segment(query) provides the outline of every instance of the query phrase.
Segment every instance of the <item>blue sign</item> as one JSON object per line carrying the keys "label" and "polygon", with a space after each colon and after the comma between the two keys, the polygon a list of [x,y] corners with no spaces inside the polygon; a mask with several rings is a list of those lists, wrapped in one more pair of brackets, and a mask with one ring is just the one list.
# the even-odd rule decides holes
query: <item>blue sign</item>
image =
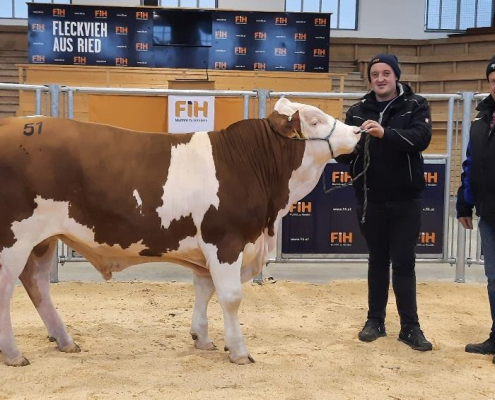
{"label": "blue sign", "polygon": [[[351,177],[345,164],[330,163],[326,167],[319,183],[311,193],[299,202],[293,205],[290,212],[282,221],[282,252],[287,258],[291,255],[306,255],[312,257],[330,257],[344,256],[365,257],[368,253],[366,242],[360,232],[356,211],[356,201],[354,190],[351,185],[341,188],[325,194],[323,190],[338,186],[342,186],[351,181]],[[445,163],[430,163],[428,159],[425,164],[425,179],[426,185],[423,197],[423,206],[422,225],[417,245],[417,254],[427,256],[442,256],[443,237],[445,170]]]}

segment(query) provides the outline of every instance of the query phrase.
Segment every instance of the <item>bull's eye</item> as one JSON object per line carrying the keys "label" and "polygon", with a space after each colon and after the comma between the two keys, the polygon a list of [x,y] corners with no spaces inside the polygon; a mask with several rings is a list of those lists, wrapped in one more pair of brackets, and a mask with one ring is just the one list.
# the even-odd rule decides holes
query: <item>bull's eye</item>
{"label": "bull's eye", "polygon": [[311,122],[312,125],[314,126],[318,124],[318,119],[316,118],[314,118]]}

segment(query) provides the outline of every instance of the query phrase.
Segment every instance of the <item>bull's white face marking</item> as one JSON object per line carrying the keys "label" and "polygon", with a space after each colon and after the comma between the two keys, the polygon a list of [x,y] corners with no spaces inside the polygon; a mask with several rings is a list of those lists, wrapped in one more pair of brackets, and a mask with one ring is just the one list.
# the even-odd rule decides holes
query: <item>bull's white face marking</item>
{"label": "bull's white face marking", "polygon": [[140,214],[142,214],[142,200],[140,196],[138,191],[136,189],[133,191],[133,195],[135,199],[137,204],[137,208],[139,209]]}
{"label": "bull's white face marking", "polygon": [[211,205],[218,208],[219,202],[218,194],[219,184],[214,163],[211,142],[206,132],[197,132],[192,137],[191,142],[173,147],[171,151],[171,158],[167,181],[163,187],[162,205],[156,209],[161,219],[161,226],[167,229],[172,221],[191,215],[196,226],[200,226],[204,215]]}
{"label": "bull's white face marking", "polygon": [[[275,110],[284,115],[291,115],[297,111],[299,111],[302,132],[306,138],[325,138],[331,133],[335,120],[332,116],[328,115],[319,109],[313,106],[300,103],[292,102],[285,98],[281,98],[275,105]],[[359,133],[359,128],[347,125],[337,120],[335,128],[330,138],[330,142],[334,157],[352,152],[361,137]],[[322,154],[320,150],[315,147],[312,152],[315,158],[318,157],[317,153]],[[320,147],[325,148],[322,142],[316,142]],[[325,150],[329,154],[328,146]],[[307,142],[307,147],[311,145]]]}

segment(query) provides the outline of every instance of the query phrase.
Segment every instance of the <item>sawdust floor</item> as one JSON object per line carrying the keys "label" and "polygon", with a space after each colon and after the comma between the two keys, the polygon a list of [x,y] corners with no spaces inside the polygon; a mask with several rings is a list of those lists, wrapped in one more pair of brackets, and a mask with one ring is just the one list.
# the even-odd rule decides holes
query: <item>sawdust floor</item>
{"label": "sawdust floor", "polygon": [[223,321],[220,307],[215,297],[210,305],[210,335],[218,347],[218,351],[197,351],[188,333],[193,303],[192,285],[182,283],[86,283],[72,282],[53,285],[52,292],[58,309],[82,352],[78,354],[62,354],[46,338],[46,331],[22,287],[16,289],[11,308],[17,343],[31,362],[30,366],[16,369],[0,364],[0,398],[53,399],[257,399],[495,399],[495,369],[491,356],[471,355],[464,352],[464,345],[470,341],[487,339],[490,321],[485,285],[480,284],[422,283],[417,286],[422,328],[434,345],[433,352],[419,353],[397,341],[399,326],[392,294],[388,309],[387,336],[372,343],[362,343],[356,338],[366,315],[366,281],[333,281],[325,285],[285,282],[268,283],[262,286],[246,284],[239,316],[249,349],[257,363],[246,366],[232,365],[223,349]]}

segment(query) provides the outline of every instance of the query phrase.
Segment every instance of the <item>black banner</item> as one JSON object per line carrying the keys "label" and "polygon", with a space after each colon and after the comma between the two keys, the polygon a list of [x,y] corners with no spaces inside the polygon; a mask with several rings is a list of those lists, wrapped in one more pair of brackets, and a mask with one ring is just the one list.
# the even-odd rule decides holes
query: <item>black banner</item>
{"label": "black banner", "polygon": [[152,40],[152,11],[147,9],[64,5],[58,4],[44,4],[28,3],[29,62],[44,64],[125,66],[142,66],[153,67]]}
{"label": "black banner", "polygon": [[329,54],[330,14],[304,13],[276,13],[220,11],[214,14],[213,29],[214,37],[213,46],[211,50],[209,68],[216,69],[251,70],[266,71],[328,72]]}
{"label": "black banner", "polygon": [[[347,165],[334,163],[330,163],[326,167],[319,183],[310,194],[293,206],[288,215],[283,219],[282,232],[282,252],[286,258],[290,255],[307,255],[313,257],[366,257],[368,252],[365,241],[359,230],[359,224],[356,213],[356,200],[352,186],[345,187],[331,192],[325,195],[323,184],[324,178],[326,188],[343,185],[351,180]],[[442,257],[443,237],[445,169],[445,163],[425,160],[425,176],[426,186],[423,197],[423,205],[422,226],[417,245],[417,253],[419,257]]]}
{"label": "black banner", "polygon": [[[222,11],[213,10],[209,13],[188,10],[186,16],[192,20],[185,27],[159,26],[162,42],[153,43],[154,25],[166,23],[166,12],[178,14],[181,10],[142,8],[28,3],[28,24],[29,64],[91,65],[180,68],[197,68],[206,69],[328,72],[329,56],[330,13],[289,13]],[[196,26],[199,34],[205,36],[204,41],[187,45],[175,44],[167,29],[191,30]],[[211,19],[211,31],[204,28],[206,23],[205,16]],[[193,21],[197,13],[198,21]]]}

